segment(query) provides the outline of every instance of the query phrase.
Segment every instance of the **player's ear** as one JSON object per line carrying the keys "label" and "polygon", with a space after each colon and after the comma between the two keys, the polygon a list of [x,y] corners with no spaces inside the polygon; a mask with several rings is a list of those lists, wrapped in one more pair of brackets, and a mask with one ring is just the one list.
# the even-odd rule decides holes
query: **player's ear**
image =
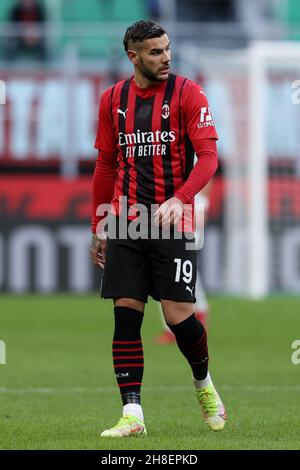
{"label": "player's ear", "polygon": [[136,51],[132,50],[128,50],[127,53],[127,55],[131,63],[133,63],[133,65],[137,65],[138,61],[138,56]]}

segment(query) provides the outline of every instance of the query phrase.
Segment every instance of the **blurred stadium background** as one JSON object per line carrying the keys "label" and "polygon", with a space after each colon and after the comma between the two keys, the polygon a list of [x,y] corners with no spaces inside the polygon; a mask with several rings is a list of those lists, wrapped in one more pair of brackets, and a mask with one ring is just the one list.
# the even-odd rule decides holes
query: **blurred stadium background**
{"label": "blurred stadium background", "polygon": [[[247,408],[253,397],[248,383],[270,384],[274,401],[268,414],[262,411],[265,421],[264,436],[270,431],[268,420],[275,419],[274,407],[281,399],[272,388],[279,380],[286,385],[285,394],[294,394],[296,387],[295,367],[290,365],[291,343],[299,334],[299,299],[295,298],[300,292],[300,95],[300,11],[299,0],[44,0],[45,20],[28,34],[44,39],[42,54],[33,50],[14,53],[10,47],[22,31],[22,25],[8,21],[15,0],[0,0],[0,127],[0,309],[0,339],[7,341],[11,363],[15,364],[18,375],[8,365],[0,370],[3,380],[1,401],[8,416],[17,410],[22,418],[31,420],[33,415],[42,416],[47,405],[44,397],[33,394],[30,403],[12,391],[6,394],[5,387],[32,387],[49,387],[58,386],[73,387],[76,383],[99,386],[96,376],[101,378],[101,384],[112,386],[113,380],[109,366],[111,325],[108,305],[102,306],[105,324],[98,324],[95,295],[99,287],[100,273],[92,265],[89,258],[91,197],[91,181],[96,155],[94,144],[99,97],[104,88],[133,72],[122,48],[122,38],[128,25],[141,18],[152,18],[163,24],[170,34],[173,56],[173,70],[202,84],[209,98],[219,135],[219,168],[214,179],[201,262],[204,283],[216,309],[222,311],[223,317],[212,316],[211,348],[217,352],[214,365],[217,376],[226,382],[226,367],[234,381],[239,377],[248,396]],[[44,441],[32,421],[30,430],[37,440],[12,443],[20,426],[17,419],[4,447],[64,447],[62,427],[60,441]],[[92,335],[96,324],[101,329],[103,354],[107,354],[107,367],[94,371],[98,337]],[[82,308],[91,324],[90,330],[77,311],[71,331],[66,325],[76,307],[72,299],[73,293],[82,294]],[[263,445],[263,435],[258,434],[254,423],[245,433],[244,448]],[[274,294],[286,294],[280,302],[252,303]],[[89,361],[76,350],[81,341],[84,348],[95,347]],[[157,322],[149,326],[145,334],[147,339],[160,328],[157,314]],[[223,442],[224,449],[238,444],[239,429],[235,429],[235,443]],[[109,398],[105,395],[106,419],[111,422]],[[91,407],[96,403],[96,387],[92,397],[85,393]],[[184,448],[198,448],[196,441],[187,440]],[[81,446],[70,437],[65,447]],[[59,354],[70,354],[64,368]],[[262,329],[258,338],[251,318]],[[233,296],[232,300],[215,300],[220,295]],[[241,364],[232,365],[233,359],[241,354]],[[290,410],[289,419],[297,419],[295,408]],[[48,419],[53,432],[59,422]],[[266,390],[260,389],[265,403],[267,407]],[[153,448],[162,446],[158,435]],[[273,436],[276,448],[284,445]],[[245,314],[245,321],[237,320],[240,312]],[[70,294],[68,299],[59,296],[61,292]],[[268,341],[273,347],[272,354],[266,345]],[[41,309],[44,314],[42,319],[37,319]],[[59,312],[60,307],[63,312],[63,325]],[[83,424],[73,421],[74,428]],[[263,314],[270,315],[260,323]],[[252,357],[254,343],[258,348]],[[284,330],[284,343],[279,341]],[[229,335],[227,344],[222,334]],[[69,381],[66,370],[73,374]],[[240,396],[231,405],[238,405]],[[219,443],[213,439],[212,448]],[[83,421],[87,419],[82,408]]]}
{"label": "blurred stadium background", "polygon": [[44,0],[46,22],[39,24],[40,32],[45,38],[45,53],[42,57],[22,51],[19,55],[10,55],[7,45],[20,33],[20,23],[7,22],[14,0],[2,0],[0,7],[0,28],[1,46],[0,79],[6,83],[6,104],[0,107],[0,167],[1,173],[0,196],[0,285],[3,292],[52,292],[61,291],[90,292],[100,283],[88,257],[90,204],[90,180],[96,155],[93,148],[99,96],[105,87],[131,73],[131,67],[122,49],[122,38],[127,26],[139,18],[155,18],[166,26],[172,41],[174,70],[203,84],[209,98],[220,136],[219,146],[220,166],[214,182],[203,256],[203,275],[208,291],[260,297],[272,292],[300,293],[300,107],[292,103],[293,81],[300,79],[299,66],[300,10],[297,0],[252,1],[236,0],[192,0],[188,1],[164,0]]}

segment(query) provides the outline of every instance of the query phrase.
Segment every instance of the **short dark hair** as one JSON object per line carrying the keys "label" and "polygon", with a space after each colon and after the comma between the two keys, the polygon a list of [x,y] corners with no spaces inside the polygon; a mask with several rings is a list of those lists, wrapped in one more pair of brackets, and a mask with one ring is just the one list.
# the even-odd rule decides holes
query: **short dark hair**
{"label": "short dark hair", "polygon": [[148,20],[139,20],[127,28],[123,41],[124,46],[126,53],[128,50],[128,41],[135,42],[141,42],[146,39],[154,38],[163,36],[166,32],[163,27],[156,23],[152,21]]}

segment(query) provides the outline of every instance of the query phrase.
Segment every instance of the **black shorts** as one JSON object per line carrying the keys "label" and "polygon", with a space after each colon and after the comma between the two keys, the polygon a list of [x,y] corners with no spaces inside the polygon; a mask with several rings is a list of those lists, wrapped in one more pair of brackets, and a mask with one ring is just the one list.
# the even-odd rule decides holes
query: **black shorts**
{"label": "black shorts", "polygon": [[107,238],[106,260],[101,289],[101,298],[133,298],[146,302],[149,294],[156,300],[169,300],[195,303],[196,261],[196,249],[186,249],[191,247],[191,237],[188,241],[185,237],[177,240],[174,236],[169,239],[147,239],[139,238],[134,240],[129,238],[123,239]]}

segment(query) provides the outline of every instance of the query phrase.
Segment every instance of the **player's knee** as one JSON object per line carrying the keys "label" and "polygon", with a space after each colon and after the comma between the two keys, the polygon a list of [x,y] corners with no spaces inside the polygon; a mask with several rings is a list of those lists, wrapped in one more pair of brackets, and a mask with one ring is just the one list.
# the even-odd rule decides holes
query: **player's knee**
{"label": "player's knee", "polygon": [[185,320],[192,315],[193,311],[193,304],[186,302],[178,302],[172,301],[162,300],[162,306],[165,319],[167,324],[176,324],[180,323]]}
{"label": "player's knee", "polygon": [[144,302],[141,301],[136,299],[128,298],[116,298],[118,299],[114,299],[114,303],[115,307],[124,307],[131,308],[140,312],[144,312]]}

